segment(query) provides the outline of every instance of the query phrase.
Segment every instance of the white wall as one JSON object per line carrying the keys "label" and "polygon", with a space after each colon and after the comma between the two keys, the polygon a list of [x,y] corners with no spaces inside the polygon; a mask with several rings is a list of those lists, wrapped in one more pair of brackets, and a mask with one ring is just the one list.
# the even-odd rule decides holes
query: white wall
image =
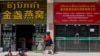
{"label": "white wall", "polygon": [[51,3],[47,4],[47,27],[48,25],[47,29],[49,27],[49,23],[53,23],[53,5],[54,4]]}
{"label": "white wall", "polygon": [[[49,3],[47,4],[47,30],[49,30],[51,34],[51,36],[53,40],[53,37],[54,37],[54,30],[53,30],[53,27],[52,27],[52,29],[49,29],[50,27],[49,26],[50,24],[53,24],[53,3]],[[52,26],[53,26],[53,25]]]}
{"label": "white wall", "polygon": [[1,46],[1,23],[0,25],[0,48]]}

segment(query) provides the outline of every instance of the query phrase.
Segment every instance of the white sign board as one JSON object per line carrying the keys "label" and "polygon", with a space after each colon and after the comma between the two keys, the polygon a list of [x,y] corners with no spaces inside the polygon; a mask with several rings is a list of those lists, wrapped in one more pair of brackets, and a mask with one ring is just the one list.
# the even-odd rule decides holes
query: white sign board
{"label": "white sign board", "polygon": [[94,32],[96,30],[94,28],[90,28],[90,32]]}

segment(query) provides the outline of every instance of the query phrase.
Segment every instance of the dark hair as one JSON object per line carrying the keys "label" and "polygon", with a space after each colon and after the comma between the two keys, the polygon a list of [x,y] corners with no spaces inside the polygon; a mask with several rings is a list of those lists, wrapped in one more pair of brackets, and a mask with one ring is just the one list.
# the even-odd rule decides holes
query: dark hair
{"label": "dark hair", "polygon": [[50,35],[50,32],[47,32],[47,35]]}

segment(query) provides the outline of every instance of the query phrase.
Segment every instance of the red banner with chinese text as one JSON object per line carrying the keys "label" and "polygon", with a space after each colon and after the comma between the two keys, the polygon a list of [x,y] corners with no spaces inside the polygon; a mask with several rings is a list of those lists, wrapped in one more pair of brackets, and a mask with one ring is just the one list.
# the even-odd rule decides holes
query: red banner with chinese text
{"label": "red banner with chinese text", "polygon": [[100,3],[98,2],[86,2],[82,3],[80,2],[81,3],[77,2],[79,3],[75,2],[70,3],[72,2],[69,3],[65,2],[58,3],[60,2],[56,2],[55,4],[54,2],[54,23],[100,23]]}

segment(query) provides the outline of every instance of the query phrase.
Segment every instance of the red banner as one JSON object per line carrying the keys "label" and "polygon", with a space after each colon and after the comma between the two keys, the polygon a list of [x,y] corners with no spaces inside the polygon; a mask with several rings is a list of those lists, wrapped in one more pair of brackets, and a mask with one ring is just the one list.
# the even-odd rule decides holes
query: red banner
{"label": "red banner", "polygon": [[60,2],[62,3],[57,2],[55,3],[54,4],[54,23],[100,23],[100,3],[96,2],[95,3],[93,2],[86,3],[88,2],[80,3],[66,3]]}

